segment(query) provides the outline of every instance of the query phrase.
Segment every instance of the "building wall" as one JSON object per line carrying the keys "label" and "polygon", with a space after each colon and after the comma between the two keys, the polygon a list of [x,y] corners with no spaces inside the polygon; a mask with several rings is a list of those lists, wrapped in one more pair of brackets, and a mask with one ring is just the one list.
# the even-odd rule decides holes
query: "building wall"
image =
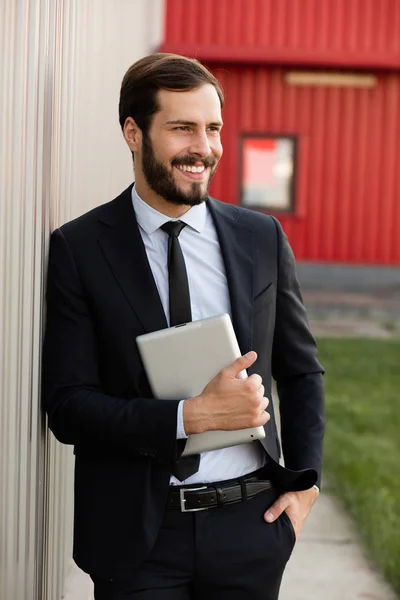
{"label": "building wall", "polygon": [[212,186],[212,193],[223,201],[235,204],[239,203],[240,136],[244,133],[272,133],[298,136],[297,169],[295,185],[296,203],[294,215],[276,214],[288,235],[298,260],[395,265],[400,265],[400,172],[397,166],[400,153],[400,74],[395,72],[379,72],[376,87],[369,89],[332,87],[292,86],[285,84],[284,77],[286,69],[269,67],[211,66],[224,87],[226,98],[223,133],[224,155]]}
{"label": "building wall", "polygon": [[[71,448],[61,446],[47,430],[40,407],[40,358],[43,321],[44,286],[49,235],[54,227],[113,197],[132,180],[131,158],[120,134],[118,120],[118,98],[120,82],[130,64],[159,45],[161,37],[163,0],[84,0],[4,0],[0,12],[0,165],[2,176],[0,180],[0,600],[57,600],[64,596],[71,561],[73,461]],[[69,600],[79,600],[79,591],[69,588]]]}
{"label": "building wall", "polygon": [[220,0],[204,0],[200,3],[195,0],[167,0],[166,36],[163,49],[208,60],[241,63],[245,62],[283,64],[311,64],[359,67],[400,68],[400,3],[396,0]]}
{"label": "building wall", "polygon": [[[206,0],[200,4],[194,0],[167,0],[166,32],[162,50],[194,56],[206,63],[217,74],[226,92],[223,139],[225,153],[212,187],[212,193],[225,202],[239,204],[240,136],[245,133],[298,135],[297,171],[295,184],[296,208],[294,215],[277,214],[287,233],[299,260],[400,266],[400,173],[397,165],[400,148],[400,4],[397,0],[229,0]],[[376,76],[377,84],[369,88],[338,85],[291,85],[285,81],[285,73],[307,70],[316,75],[324,70],[332,77],[343,72]]]}

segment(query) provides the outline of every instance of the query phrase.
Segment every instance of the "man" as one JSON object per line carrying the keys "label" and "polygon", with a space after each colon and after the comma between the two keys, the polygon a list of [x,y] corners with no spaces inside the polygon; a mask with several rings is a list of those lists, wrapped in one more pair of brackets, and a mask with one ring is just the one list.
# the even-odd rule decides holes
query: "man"
{"label": "man", "polygon": [[[283,571],[305,518],[318,494],[324,424],[322,373],[300,295],[291,249],[277,221],[268,216],[222,203],[208,197],[208,188],[222,155],[221,139],[223,94],[214,76],[197,61],[174,55],[154,54],[134,63],[123,79],[120,98],[120,122],[126,142],[134,157],[135,182],[116,199],[61,227],[52,234],[48,277],[47,320],[44,353],[44,398],[51,429],[61,442],[76,446],[74,559],[94,579],[96,600],[143,599],[277,599]],[[243,356],[213,379],[199,397],[174,400],[153,399],[135,341],[136,336],[177,323],[174,269],[181,268],[178,296],[187,297],[192,320],[229,312]],[[181,458],[186,436],[208,430],[235,429],[260,425],[265,427],[266,437],[263,441],[207,452],[191,461]],[[279,446],[271,398],[271,375],[276,379],[279,392],[283,450],[287,468],[279,467]],[[173,265],[172,245],[181,258],[178,267]],[[235,378],[243,368],[250,374],[247,381]]]}

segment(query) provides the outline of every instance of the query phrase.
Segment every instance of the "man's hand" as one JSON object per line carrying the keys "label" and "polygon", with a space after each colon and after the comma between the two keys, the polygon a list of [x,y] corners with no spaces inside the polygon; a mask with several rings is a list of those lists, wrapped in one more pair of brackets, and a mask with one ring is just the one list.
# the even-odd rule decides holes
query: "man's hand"
{"label": "man's hand", "polygon": [[184,429],[187,435],[212,430],[237,430],[245,428],[262,426],[269,420],[270,416],[265,410],[269,403],[268,399],[263,396],[265,391],[260,375],[254,374],[245,379],[238,378],[240,373],[251,366],[257,360],[257,353],[250,352],[220,371],[211,381],[199,396],[184,401],[183,408]]}
{"label": "man's hand", "polygon": [[286,512],[292,523],[297,539],[303,526],[305,520],[312,506],[318,497],[320,492],[314,488],[307,490],[295,492],[289,492],[280,496],[264,515],[265,520],[269,523],[271,523],[279,517],[284,510]]}

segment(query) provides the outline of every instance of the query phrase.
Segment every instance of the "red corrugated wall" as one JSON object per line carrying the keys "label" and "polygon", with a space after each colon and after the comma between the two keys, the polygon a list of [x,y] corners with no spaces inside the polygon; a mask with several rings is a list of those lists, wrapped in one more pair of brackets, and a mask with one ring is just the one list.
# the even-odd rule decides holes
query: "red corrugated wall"
{"label": "red corrugated wall", "polygon": [[391,73],[379,75],[377,88],[371,89],[325,88],[286,86],[283,81],[283,70],[278,68],[228,67],[213,69],[224,88],[226,96],[223,133],[224,155],[212,186],[212,194],[226,202],[239,204],[239,155],[241,134],[259,132],[298,135],[298,154],[295,215],[277,215],[290,239],[298,259],[385,264],[400,264],[400,76]]}
{"label": "red corrugated wall", "polygon": [[263,62],[300,64],[344,65],[370,67],[400,68],[400,0],[201,0],[167,0],[165,50],[198,57],[204,60],[216,60],[232,62]]}
{"label": "red corrugated wall", "polygon": [[[167,26],[164,50],[179,51],[205,59],[221,81],[226,95],[223,136],[224,156],[212,186],[212,194],[226,202],[239,203],[240,136],[244,133],[268,133],[298,135],[296,194],[296,211],[294,215],[277,215],[288,235],[298,260],[400,265],[400,72],[392,67],[400,57],[400,2],[396,0],[227,0],[197,2],[193,0],[168,0],[167,5]],[[284,64],[291,51],[297,55],[297,64],[308,64],[312,54],[319,57],[314,62],[321,69],[321,54],[328,66],[341,65],[344,54],[355,72],[370,65],[374,52],[382,68],[369,71],[377,75],[377,86],[371,89],[332,87],[291,86],[284,83],[284,73],[295,68]],[[263,61],[243,58],[246,48],[252,47],[254,56],[261,48],[269,58]],[[241,59],[226,60],[229,48],[240,50]],[[268,49],[274,48],[275,56],[281,54],[280,65],[275,65]],[[189,45],[198,52],[183,51]]]}

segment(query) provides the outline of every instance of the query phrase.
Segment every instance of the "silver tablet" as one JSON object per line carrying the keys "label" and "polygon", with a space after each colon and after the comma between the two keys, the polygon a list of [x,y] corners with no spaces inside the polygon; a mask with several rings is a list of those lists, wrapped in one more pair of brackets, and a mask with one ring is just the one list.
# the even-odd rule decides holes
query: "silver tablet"
{"label": "silver tablet", "polygon": [[[139,336],[136,339],[149,382],[155,397],[165,399],[185,399],[199,395],[220,370],[230,364],[241,355],[229,314],[224,314],[219,316],[204,319]],[[189,435],[183,455],[194,454],[262,439],[265,437],[264,427],[260,427],[231,431],[209,431],[199,434]],[[238,376],[243,378],[248,376],[244,371]]]}

